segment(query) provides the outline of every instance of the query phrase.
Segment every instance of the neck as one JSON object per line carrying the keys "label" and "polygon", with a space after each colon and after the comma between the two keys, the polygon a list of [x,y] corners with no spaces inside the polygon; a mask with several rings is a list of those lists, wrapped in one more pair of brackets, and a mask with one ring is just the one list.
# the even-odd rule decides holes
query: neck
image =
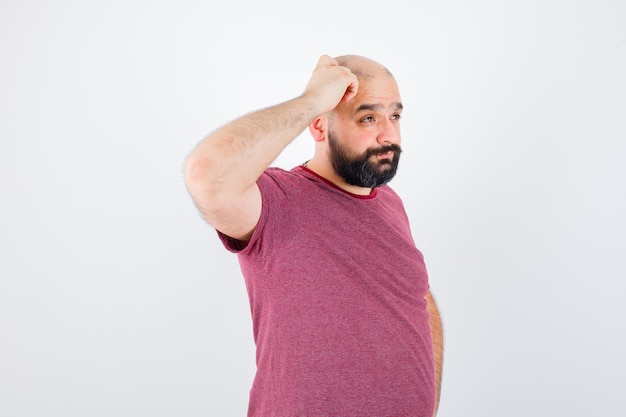
{"label": "neck", "polygon": [[336,173],[329,161],[325,163],[314,157],[314,158],[304,164],[309,169],[338,187],[350,193],[357,195],[368,195],[372,193],[372,189],[367,187],[363,187],[352,185],[347,183],[339,176]]}

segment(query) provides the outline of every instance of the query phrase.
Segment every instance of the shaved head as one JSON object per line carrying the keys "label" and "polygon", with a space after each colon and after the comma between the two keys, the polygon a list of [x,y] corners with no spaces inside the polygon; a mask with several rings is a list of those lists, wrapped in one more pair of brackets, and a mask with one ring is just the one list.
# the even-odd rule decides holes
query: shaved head
{"label": "shaved head", "polygon": [[400,119],[403,108],[397,83],[392,73],[382,64],[372,59],[358,55],[343,55],[328,59],[328,55],[320,58],[321,63],[330,66],[338,65],[343,68],[335,72],[345,75],[349,69],[351,85],[346,89],[342,98],[333,109],[322,114],[309,126],[316,142],[314,157],[309,161],[312,168],[325,174],[338,184],[342,184],[348,191],[364,195],[372,189],[387,183],[395,175],[401,150]]}
{"label": "shaved head", "polygon": [[366,80],[374,78],[382,75],[390,77],[393,77],[392,73],[383,65],[369,58],[357,55],[343,55],[335,58],[340,66],[344,66],[350,69],[359,79]]}

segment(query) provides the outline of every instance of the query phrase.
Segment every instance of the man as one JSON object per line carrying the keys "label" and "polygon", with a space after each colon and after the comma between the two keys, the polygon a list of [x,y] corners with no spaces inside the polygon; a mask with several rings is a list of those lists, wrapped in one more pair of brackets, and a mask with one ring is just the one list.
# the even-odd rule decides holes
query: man
{"label": "man", "polygon": [[[227,250],[237,252],[249,295],[257,354],[257,371],[250,394],[248,417],[429,417],[435,415],[439,400],[443,346],[440,317],[430,290],[422,255],[415,246],[401,200],[386,183],[394,176],[401,152],[399,121],[402,109],[398,87],[392,74],[381,64],[361,56],[330,57],[322,55],[303,94],[292,100],[248,114],[223,126],[204,139],[189,156],[185,168],[186,185],[203,217],[216,228]],[[269,167],[282,150],[308,126],[316,144],[314,155],[308,162],[289,171]]]}

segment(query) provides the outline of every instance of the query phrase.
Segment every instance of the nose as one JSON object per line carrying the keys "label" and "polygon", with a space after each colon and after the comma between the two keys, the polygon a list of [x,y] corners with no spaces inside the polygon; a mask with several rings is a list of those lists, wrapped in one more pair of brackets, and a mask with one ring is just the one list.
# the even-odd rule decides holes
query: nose
{"label": "nose", "polygon": [[380,125],[380,129],[377,136],[377,142],[382,145],[391,144],[400,144],[400,133],[399,126],[396,120],[384,119]]}

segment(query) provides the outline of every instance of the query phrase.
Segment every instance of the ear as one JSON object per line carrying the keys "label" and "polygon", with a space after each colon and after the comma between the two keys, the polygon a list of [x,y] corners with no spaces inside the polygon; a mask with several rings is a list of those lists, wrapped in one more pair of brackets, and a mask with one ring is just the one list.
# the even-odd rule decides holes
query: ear
{"label": "ear", "polygon": [[317,142],[322,142],[326,139],[327,123],[327,119],[326,115],[322,115],[315,119],[309,126],[309,130],[313,138]]}

